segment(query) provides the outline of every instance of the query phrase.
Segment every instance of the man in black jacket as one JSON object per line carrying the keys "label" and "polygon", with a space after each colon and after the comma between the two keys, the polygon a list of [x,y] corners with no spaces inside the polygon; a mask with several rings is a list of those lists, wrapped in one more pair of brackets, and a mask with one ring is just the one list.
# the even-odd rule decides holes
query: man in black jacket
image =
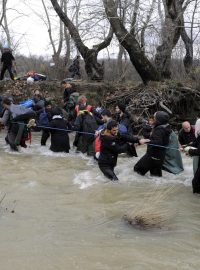
{"label": "man in black jacket", "polygon": [[1,71],[0,80],[3,80],[5,72],[6,72],[7,69],[9,73],[12,80],[14,80],[14,76],[12,70],[12,69],[15,65],[15,59],[12,54],[11,50],[8,48],[4,48],[4,50],[1,58],[1,62],[3,65]]}
{"label": "man in black jacket", "polygon": [[74,111],[76,103],[75,104],[74,98],[70,95],[76,91],[69,82],[65,81],[62,81],[61,84],[62,89],[64,89],[63,95],[63,99],[64,107],[63,105],[64,110],[68,113],[68,119],[69,121],[73,120],[74,116]]}
{"label": "man in black jacket", "polygon": [[187,145],[188,145],[192,144],[195,140],[195,135],[193,130],[189,122],[187,121],[186,121],[182,123],[182,128],[179,132],[178,138],[179,142],[181,145],[183,147]]}
{"label": "man in black jacket", "polygon": [[[127,152],[128,148],[128,147],[132,147],[131,145],[126,142],[144,144],[144,143],[149,142],[149,140],[143,139],[139,140],[138,138],[134,138],[133,136],[123,135],[118,135],[118,125],[116,121],[112,120],[107,124],[107,125],[106,129],[101,133],[100,138],[101,141],[100,154],[98,161],[98,164],[100,169],[106,177],[114,181],[118,180],[118,179],[114,172],[114,169],[117,164],[117,162],[118,154]],[[120,142],[124,142],[123,144]]]}
{"label": "man in black jacket", "polygon": [[150,138],[150,144],[148,145],[146,154],[138,161],[134,167],[134,172],[135,170],[138,174],[145,175],[149,170],[151,174],[153,176],[162,176],[162,165],[164,161],[166,148],[164,148],[168,145],[169,141],[169,138],[171,131],[170,125],[168,123],[169,119],[169,115],[165,112],[163,111],[159,111],[155,113],[155,125],[152,131]]}

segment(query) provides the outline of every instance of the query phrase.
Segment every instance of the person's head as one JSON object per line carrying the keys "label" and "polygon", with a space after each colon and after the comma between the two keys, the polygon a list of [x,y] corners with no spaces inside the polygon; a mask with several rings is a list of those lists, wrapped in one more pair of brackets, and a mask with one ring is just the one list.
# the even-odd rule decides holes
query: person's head
{"label": "person's head", "polygon": [[53,109],[52,110],[52,116],[62,116],[63,114],[61,109],[57,107]]}
{"label": "person's head", "polygon": [[108,122],[106,128],[106,130],[110,135],[115,136],[118,134],[118,125],[116,121],[114,120],[112,120]]}
{"label": "person's head", "polygon": [[48,111],[52,109],[52,105],[50,101],[45,101],[44,107],[45,105],[45,110]]}
{"label": "person's head", "polygon": [[72,87],[72,85],[67,81],[63,80],[61,83],[61,87],[64,89],[68,89]]}
{"label": "person's head", "polygon": [[101,112],[102,120],[105,122],[103,123],[107,123],[112,117],[111,112],[110,111],[105,109],[106,110],[103,110],[102,114]]}
{"label": "person's head", "polygon": [[78,97],[78,105],[81,106],[86,106],[87,102],[87,98],[83,95],[82,95]]}
{"label": "person's head", "polygon": [[150,115],[148,119],[148,124],[150,125],[154,125],[155,120],[153,115]]}
{"label": "person's head", "polygon": [[169,121],[169,114],[163,111],[157,111],[154,115],[154,120],[155,118],[154,123],[157,125],[164,125],[168,123]]}
{"label": "person's head", "polygon": [[120,103],[116,105],[115,109],[116,113],[123,114],[125,112],[126,108],[125,104],[122,104]]}
{"label": "person's head", "polygon": [[189,133],[191,130],[191,126],[189,122],[187,121],[186,121],[182,123],[182,129],[185,131],[183,132]]}
{"label": "person's head", "polygon": [[35,96],[39,96],[40,95],[40,91],[39,90],[35,90],[34,93]]}
{"label": "person's head", "polygon": [[12,103],[10,99],[9,98],[5,98],[4,100],[3,98],[2,104],[5,109],[9,109]]}

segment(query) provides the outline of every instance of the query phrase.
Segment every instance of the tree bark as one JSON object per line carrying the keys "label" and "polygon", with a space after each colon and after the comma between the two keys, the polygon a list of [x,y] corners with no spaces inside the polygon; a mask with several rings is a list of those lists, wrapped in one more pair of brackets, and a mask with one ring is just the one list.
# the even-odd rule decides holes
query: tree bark
{"label": "tree bark", "polygon": [[185,29],[185,27],[183,27],[181,33],[181,37],[184,43],[186,51],[186,53],[183,60],[184,65],[186,73],[188,74],[190,73],[193,66],[193,40],[190,39]]}
{"label": "tree bark", "polygon": [[141,48],[138,42],[135,37],[130,34],[126,29],[117,14],[117,10],[115,4],[113,0],[103,0],[104,5],[106,13],[108,20],[109,20],[114,32],[120,43],[127,51],[130,57],[130,59],[140,76],[142,80],[145,84],[149,81],[157,81],[160,79],[157,71],[153,65],[147,58]]}
{"label": "tree bark", "polygon": [[57,1],[58,0],[51,0],[51,2],[55,10],[60,18],[68,29],[71,36],[74,41],[76,46],[79,51],[85,62],[85,69],[89,79],[94,80],[102,80],[104,76],[104,71],[103,67],[97,60],[98,52],[110,45],[112,38],[113,34],[112,30],[110,30],[108,35],[103,42],[97,45],[94,45],[92,49],[89,49],[83,42],[76,27],[68,17],[66,13],[63,12]]}
{"label": "tree bark", "polygon": [[182,16],[183,14],[182,5],[181,1],[177,0],[163,0],[165,12],[165,19],[164,26],[162,30],[162,43],[161,45],[157,47],[157,52],[155,58],[155,62],[157,69],[160,73],[163,78],[170,78],[171,76],[171,57],[173,49],[176,45],[181,35],[182,23]]}

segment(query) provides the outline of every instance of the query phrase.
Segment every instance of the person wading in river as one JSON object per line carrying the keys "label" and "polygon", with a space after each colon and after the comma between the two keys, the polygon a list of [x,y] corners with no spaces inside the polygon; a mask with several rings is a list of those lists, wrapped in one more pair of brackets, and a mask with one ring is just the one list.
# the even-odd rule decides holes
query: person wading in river
{"label": "person wading in river", "polygon": [[149,171],[152,176],[162,176],[162,167],[165,157],[166,146],[169,144],[169,139],[171,131],[170,125],[168,123],[169,119],[169,115],[165,112],[163,111],[159,111],[154,114],[155,120],[154,127],[150,136],[150,145],[148,145],[146,154],[138,161],[134,167],[134,171],[138,173],[139,174],[144,175]]}
{"label": "person wading in river", "polygon": [[[102,131],[100,135],[101,144],[100,149],[100,155],[98,160],[98,164],[100,169],[107,178],[114,181],[118,180],[118,177],[115,175],[114,170],[115,166],[116,168],[117,162],[118,154],[127,152],[128,148],[129,147],[133,147],[135,146],[131,145],[127,143],[129,142],[133,144],[135,143],[144,144],[150,141],[147,139],[143,139],[139,140],[139,139],[132,136],[126,135],[120,135],[118,131],[118,125],[116,121],[112,120],[108,122],[108,123],[105,130]],[[121,143],[124,142],[123,144]]]}

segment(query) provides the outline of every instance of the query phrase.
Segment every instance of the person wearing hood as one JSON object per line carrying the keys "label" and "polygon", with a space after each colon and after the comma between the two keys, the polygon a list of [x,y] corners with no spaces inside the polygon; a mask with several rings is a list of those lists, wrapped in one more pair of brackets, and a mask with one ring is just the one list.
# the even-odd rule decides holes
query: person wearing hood
{"label": "person wearing hood", "polygon": [[152,176],[157,176],[161,177],[162,175],[162,167],[165,157],[166,148],[169,143],[169,138],[171,133],[171,129],[169,123],[168,124],[169,118],[169,114],[163,111],[159,111],[154,114],[155,119],[155,123],[154,127],[150,136],[150,142],[148,146],[147,147],[147,151],[145,155],[138,161],[134,167],[134,171],[141,175],[145,175],[149,170]]}
{"label": "person wearing hood", "polygon": [[196,193],[200,194],[200,156],[200,119],[197,119],[197,120],[195,124],[195,135],[196,139],[191,146],[186,147],[184,150],[189,156],[193,157],[193,163],[194,177],[192,181],[193,194],[194,193]]}
{"label": "person wearing hood", "polygon": [[117,122],[120,124],[125,126],[127,130],[128,134],[133,134],[133,129],[132,127],[129,113],[126,110],[126,106],[123,104],[118,104],[115,108],[116,113],[116,117],[115,117]]}
{"label": "person wearing hood", "polygon": [[122,153],[127,152],[128,148],[131,147],[135,143],[143,144],[150,141],[147,139],[139,139],[135,137],[128,135],[121,135],[119,134],[119,130],[117,122],[113,120],[112,120],[108,122],[108,123],[105,130],[102,131],[100,135],[101,142],[100,151],[100,155],[98,159],[98,164],[100,169],[107,178],[113,181],[119,180],[118,179],[114,172],[114,168],[116,167],[117,163],[118,154]]}
{"label": "person wearing hood", "polygon": [[54,152],[62,152],[69,153],[70,146],[68,133],[69,131],[67,130],[71,129],[71,127],[67,121],[63,119],[62,112],[63,111],[59,108],[53,108],[52,111],[51,116],[52,114],[52,119],[48,127],[50,128],[46,129],[50,132],[51,136],[51,141],[50,150]]}

